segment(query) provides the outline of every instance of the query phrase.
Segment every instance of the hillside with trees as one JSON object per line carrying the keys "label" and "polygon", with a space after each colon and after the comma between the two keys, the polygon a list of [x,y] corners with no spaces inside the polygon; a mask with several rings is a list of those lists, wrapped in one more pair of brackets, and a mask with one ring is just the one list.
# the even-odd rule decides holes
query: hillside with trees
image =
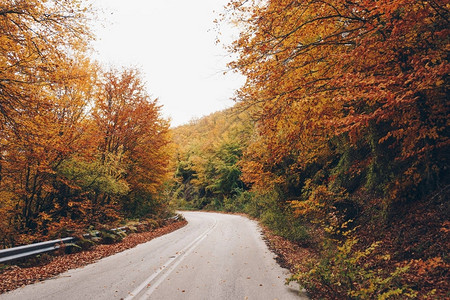
{"label": "hillside with trees", "polygon": [[[174,130],[178,146],[175,196],[181,198],[185,207],[242,211],[259,218],[278,234],[313,252],[301,265],[291,266],[295,275],[291,278],[306,288],[314,298],[359,299],[449,298],[448,218],[449,168],[448,33],[449,1],[277,1],[237,1],[230,2],[227,18],[239,26],[241,34],[229,50],[239,57],[229,66],[247,77],[247,83],[239,90],[233,110],[220,112]],[[242,117],[234,120],[239,111]]]}
{"label": "hillside with trees", "polygon": [[175,147],[175,181],[172,193],[177,206],[193,209],[201,209],[222,210],[230,205],[234,206],[234,199],[247,189],[241,178],[242,172],[238,163],[241,159],[244,151],[253,134],[253,124],[247,113],[238,113],[230,109],[224,111],[220,111],[200,119],[192,121],[188,124],[175,128],[173,132]]}

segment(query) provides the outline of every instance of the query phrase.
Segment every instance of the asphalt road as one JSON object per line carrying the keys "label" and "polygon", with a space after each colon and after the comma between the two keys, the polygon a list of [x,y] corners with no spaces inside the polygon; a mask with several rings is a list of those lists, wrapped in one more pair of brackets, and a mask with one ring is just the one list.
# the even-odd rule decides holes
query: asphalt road
{"label": "asphalt road", "polygon": [[0,299],[61,299],[65,300],[74,299],[171,299],[259,299],[307,299],[295,285],[288,286],[284,284],[288,272],[277,265],[272,254],[263,240],[259,228],[255,222],[241,216],[199,212],[182,212],[188,221],[188,225],[174,232],[79,269],[71,270],[54,278],[0,295]]}

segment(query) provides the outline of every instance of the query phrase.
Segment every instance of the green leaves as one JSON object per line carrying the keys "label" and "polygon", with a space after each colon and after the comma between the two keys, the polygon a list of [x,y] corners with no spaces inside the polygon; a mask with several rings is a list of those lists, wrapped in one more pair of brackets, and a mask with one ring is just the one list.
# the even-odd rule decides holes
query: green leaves
{"label": "green leaves", "polygon": [[[72,159],[65,161],[60,165],[59,170],[60,174],[77,185],[72,188],[79,189],[84,192],[92,193],[105,194],[112,196],[126,195],[130,190],[128,183],[123,178],[125,172],[124,169],[119,167],[110,159],[107,164],[102,163],[99,158],[92,161],[85,161],[81,159]],[[109,155],[110,158],[113,155]]]}
{"label": "green leaves", "polygon": [[241,169],[239,162],[252,129],[250,121],[245,113],[237,114],[230,110],[225,110],[211,115],[202,119],[197,122],[174,129],[175,140],[178,145],[178,152],[176,158],[177,169],[176,171],[178,196],[184,198],[198,208],[202,208],[207,205],[211,205],[218,209],[222,209],[224,201],[232,198],[246,188],[240,177]]}

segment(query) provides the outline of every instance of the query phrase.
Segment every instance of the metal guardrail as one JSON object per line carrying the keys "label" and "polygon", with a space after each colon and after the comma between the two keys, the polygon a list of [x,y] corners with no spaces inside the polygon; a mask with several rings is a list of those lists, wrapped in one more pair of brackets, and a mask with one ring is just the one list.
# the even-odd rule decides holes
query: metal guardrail
{"label": "metal guardrail", "polygon": [[181,215],[177,214],[176,215],[172,217],[167,219],[168,220],[177,220],[181,217],[179,216]]}
{"label": "metal guardrail", "polygon": [[[52,251],[56,250],[60,248],[62,244],[75,242],[78,239],[74,237],[67,237],[65,238],[48,241],[10,248],[0,250],[0,263],[2,263],[30,256]],[[116,231],[121,232],[125,231],[129,228],[127,226],[111,229],[111,231],[116,232]],[[177,215],[167,219],[168,220],[177,220],[181,217],[178,213]],[[82,235],[87,238],[92,236],[89,234]]]}
{"label": "metal guardrail", "polygon": [[111,231],[115,232],[119,231],[117,232],[122,232],[127,230],[129,228],[126,226],[121,227],[112,229],[111,230]]}
{"label": "metal guardrail", "polygon": [[47,252],[56,250],[60,248],[62,244],[66,243],[70,243],[75,241],[74,236],[65,238],[26,245],[17,247],[4,249],[0,250],[0,263],[1,263],[13,260]]}

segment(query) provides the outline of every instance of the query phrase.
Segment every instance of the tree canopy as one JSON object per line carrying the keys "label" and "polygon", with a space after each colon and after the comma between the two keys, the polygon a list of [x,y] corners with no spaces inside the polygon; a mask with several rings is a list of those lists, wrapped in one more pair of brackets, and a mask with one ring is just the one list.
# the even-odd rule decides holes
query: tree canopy
{"label": "tree canopy", "polygon": [[89,44],[93,37],[89,29],[88,20],[95,13],[81,1],[7,0],[0,3],[0,210],[2,217],[0,224],[0,241],[5,246],[41,239],[45,237],[60,237],[65,230],[83,228],[95,224],[112,224],[126,217],[158,213],[165,205],[158,200],[158,193],[167,175],[170,155],[169,123],[162,118],[157,100],[149,97],[138,70],[130,69],[103,71],[99,65],[89,59]]}

